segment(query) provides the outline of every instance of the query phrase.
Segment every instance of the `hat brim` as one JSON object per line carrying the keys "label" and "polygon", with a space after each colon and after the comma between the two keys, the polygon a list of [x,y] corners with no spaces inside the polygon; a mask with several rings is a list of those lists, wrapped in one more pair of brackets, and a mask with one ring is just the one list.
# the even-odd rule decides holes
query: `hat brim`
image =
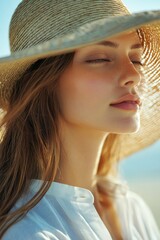
{"label": "hat brim", "polygon": [[4,62],[10,62],[25,59],[27,60],[30,59],[34,60],[35,59],[56,55],[73,51],[81,47],[96,43],[103,40],[123,33],[128,31],[132,29],[138,28],[144,25],[153,23],[158,24],[158,21],[160,21],[160,10],[154,11],[135,13],[131,15],[120,16],[116,16],[104,19],[101,19],[84,25],[71,34],[64,35],[63,37],[58,37],[29,48],[19,51],[13,53],[9,56],[0,58],[0,64]]}

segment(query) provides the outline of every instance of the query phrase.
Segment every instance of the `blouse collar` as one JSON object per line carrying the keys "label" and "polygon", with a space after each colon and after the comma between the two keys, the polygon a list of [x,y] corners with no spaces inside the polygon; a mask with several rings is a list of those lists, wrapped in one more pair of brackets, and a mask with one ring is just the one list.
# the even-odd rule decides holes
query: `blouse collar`
{"label": "blouse collar", "polygon": [[[56,198],[68,200],[72,201],[76,201],[90,203],[94,203],[94,196],[90,190],[83,188],[66,184],[61,183],[57,182],[52,182],[50,187],[46,193],[45,195],[48,195],[53,196]],[[43,183],[43,180],[41,180],[33,179],[32,181],[31,188],[30,188],[33,192],[37,192],[40,188]]]}

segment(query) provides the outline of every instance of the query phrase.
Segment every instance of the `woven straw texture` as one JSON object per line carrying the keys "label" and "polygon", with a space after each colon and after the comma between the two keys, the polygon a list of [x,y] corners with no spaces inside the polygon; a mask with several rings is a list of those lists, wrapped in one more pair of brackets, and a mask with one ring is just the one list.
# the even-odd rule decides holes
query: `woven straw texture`
{"label": "woven straw texture", "polygon": [[5,108],[15,82],[25,71],[32,63],[41,58],[69,52],[81,47],[101,41],[105,39],[125,32],[129,30],[139,28],[140,36],[144,45],[144,54],[143,56],[145,64],[144,73],[146,85],[145,90],[145,102],[141,114],[141,127],[138,133],[123,135],[121,159],[151,144],[160,138],[160,11],[148,12],[140,13],[131,15],[127,9],[120,0],[87,0],[83,1],[79,0],[63,0],[59,1],[55,0],[24,0],[17,8],[12,18],[10,26],[10,41],[11,55],[5,58],[0,59],[0,107]]}

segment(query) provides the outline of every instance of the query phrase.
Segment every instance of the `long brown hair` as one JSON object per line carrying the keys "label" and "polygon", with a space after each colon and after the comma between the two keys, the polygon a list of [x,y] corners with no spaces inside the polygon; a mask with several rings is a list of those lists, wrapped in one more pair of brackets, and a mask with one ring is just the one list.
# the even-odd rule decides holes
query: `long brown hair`
{"label": "long brown hair", "polygon": [[[72,61],[74,54],[73,52],[66,54],[38,60],[28,68],[28,69],[17,81],[13,89],[13,91],[4,116],[1,121],[1,128],[3,128],[3,133],[0,146],[0,239],[10,226],[21,218],[32,208],[37,204],[44,195],[50,186],[56,175],[61,152],[61,144],[58,129],[58,118],[59,108],[56,90],[58,79],[62,73]],[[116,155],[116,149],[115,144],[117,141],[117,134],[110,134],[103,149],[97,174],[103,176],[105,176],[109,171],[113,163],[111,155]],[[10,212],[10,211],[18,199],[28,190],[32,180],[37,178],[45,180],[41,188],[31,200],[25,205],[14,212]]]}

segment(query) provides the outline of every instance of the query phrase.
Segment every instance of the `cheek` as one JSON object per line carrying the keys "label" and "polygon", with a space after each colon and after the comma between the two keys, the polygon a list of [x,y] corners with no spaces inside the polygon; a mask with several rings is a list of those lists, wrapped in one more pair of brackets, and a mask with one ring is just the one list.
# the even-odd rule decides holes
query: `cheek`
{"label": "cheek", "polygon": [[62,113],[65,117],[74,118],[78,119],[91,116],[93,117],[93,115],[99,113],[98,111],[102,108],[107,105],[107,95],[111,92],[112,84],[108,81],[107,83],[106,75],[97,73],[94,71],[86,71],[80,68],[79,69],[75,69],[71,71],[67,71],[63,74],[59,80],[59,100]]}

